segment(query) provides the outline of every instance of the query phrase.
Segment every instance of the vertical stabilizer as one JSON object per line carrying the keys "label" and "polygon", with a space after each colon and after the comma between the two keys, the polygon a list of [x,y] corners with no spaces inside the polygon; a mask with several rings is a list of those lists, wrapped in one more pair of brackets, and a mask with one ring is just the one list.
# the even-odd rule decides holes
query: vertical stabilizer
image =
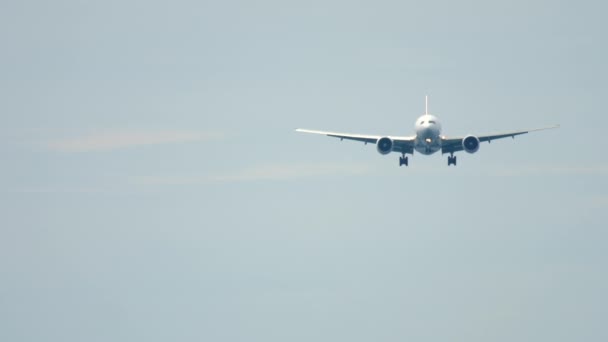
{"label": "vertical stabilizer", "polygon": [[425,115],[429,115],[428,110],[428,96],[429,95],[425,96]]}

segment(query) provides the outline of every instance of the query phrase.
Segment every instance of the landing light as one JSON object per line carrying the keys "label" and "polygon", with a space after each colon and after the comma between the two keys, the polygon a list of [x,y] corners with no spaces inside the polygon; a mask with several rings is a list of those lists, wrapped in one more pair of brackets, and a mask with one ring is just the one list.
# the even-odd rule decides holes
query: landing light
{"label": "landing light", "polygon": [[432,139],[430,138],[426,138],[425,141],[430,144],[432,141]]}

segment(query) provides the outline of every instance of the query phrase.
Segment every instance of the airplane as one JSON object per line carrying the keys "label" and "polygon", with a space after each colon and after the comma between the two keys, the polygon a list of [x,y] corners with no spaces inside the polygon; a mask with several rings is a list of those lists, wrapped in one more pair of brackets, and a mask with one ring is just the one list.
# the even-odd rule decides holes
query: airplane
{"label": "airplane", "polygon": [[460,151],[464,151],[472,154],[479,150],[481,142],[490,142],[494,140],[510,137],[514,138],[515,136],[537,131],[558,128],[559,125],[548,127],[486,135],[467,135],[463,137],[448,137],[441,134],[442,127],[438,118],[428,113],[428,95],[425,98],[425,114],[421,116],[416,120],[415,127],[415,135],[403,137],[340,133],[303,129],[296,129],[297,132],[317,134],[344,139],[376,144],[377,150],[381,155],[386,155],[392,152],[398,152],[402,155],[399,159],[399,166],[408,166],[408,154],[414,155],[414,151],[424,155],[430,155],[441,150],[442,154],[450,153],[447,159],[448,167],[452,165],[456,166],[457,160],[453,153]]}

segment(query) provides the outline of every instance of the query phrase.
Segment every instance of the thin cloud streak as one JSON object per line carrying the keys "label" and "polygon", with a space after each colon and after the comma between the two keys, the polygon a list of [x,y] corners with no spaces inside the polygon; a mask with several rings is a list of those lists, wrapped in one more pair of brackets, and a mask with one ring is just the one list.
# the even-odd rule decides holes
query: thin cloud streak
{"label": "thin cloud streak", "polygon": [[140,146],[165,144],[195,142],[217,139],[221,135],[214,133],[208,133],[193,131],[176,131],[139,131],[107,132],[88,135],[76,138],[52,141],[45,144],[47,148],[53,151],[60,152],[74,153],[107,151]]}
{"label": "thin cloud streak", "polygon": [[360,175],[368,173],[370,169],[367,165],[363,164],[343,163],[295,163],[291,164],[273,164],[257,166],[245,169],[236,173],[223,176],[213,177],[213,182],[239,182],[262,181],[281,181],[305,178],[340,175]]}
{"label": "thin cloud streak", "polygon": [[598,209],[608,209],[608,195],[598,195],[594,196],[591,196],[589,201],[590,203],[590,207]]}
{"label": "thin cloud streak", "polygon": [[494,170],[494,175],[507,177],[522,176],[569,176],[573,175],[584,176],[604,176],[608,175],[608,164],[594,164],[572,165],[561,165],[540,164],[536,165],[514,165],[507,168]]}
{"label": "thin cloud streak", "polygon": [[115,193],[115,191],[109,189],[88,187],[75,187],[71,188],[67,187],[30,187],[26,188],[22,188],[6,191],[9,193],[30,194],[108,194]]}
{"label": "thin cloud streak", "polygon": [[[280,163],[255,165],[221,175],[181,176],[146,176],[136,178],[133,183],[140,186],[174,186],[197,185],[207,185],[227,183],[271,181],[288,181],[302,179],[338,176],[357,176],[370,174],[377,170],[373,164],[324,162],[326,163]],[[514,166],[507,168],[490,168],[486,175],[494,177],[522,177],[551,175],[556,176],[597,176],[608,175],[608,165],[601,164],[593,165],[570,166],[541,164],[539,165],[530,165]],[[435,168],[420,167],[419,168],[411,167],[407,175],[429,174],[434,172],[438,174],[442,171]]]}
{"label": "thin cloud streak", "polygon": [[238,171],[219,176],[187,176],[165,177],[140,177],[134,182],[139,185],[168,186],[199,185],[244,182],[269,181],[286,181],[309,178],[326,177],[341,175],[349,175],[353,176],[366,174],[370,172],[371,168],[365,164],[343,163],[284,163],[282,164],[267,164],[248,167]]}

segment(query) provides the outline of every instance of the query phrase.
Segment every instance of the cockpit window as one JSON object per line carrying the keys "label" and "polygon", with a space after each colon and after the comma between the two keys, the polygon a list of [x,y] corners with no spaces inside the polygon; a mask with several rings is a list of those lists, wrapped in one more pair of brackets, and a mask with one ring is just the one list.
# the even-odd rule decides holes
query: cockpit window
{"label": "cockpit window", "polygon": [[421,120],[420,125],[422,125],[426,122],[424,121],[422,121]]}
{"label": "cockpit window", "polygon": [[431,124],[436,124],[436,122],[431,120],[428,122]]}

